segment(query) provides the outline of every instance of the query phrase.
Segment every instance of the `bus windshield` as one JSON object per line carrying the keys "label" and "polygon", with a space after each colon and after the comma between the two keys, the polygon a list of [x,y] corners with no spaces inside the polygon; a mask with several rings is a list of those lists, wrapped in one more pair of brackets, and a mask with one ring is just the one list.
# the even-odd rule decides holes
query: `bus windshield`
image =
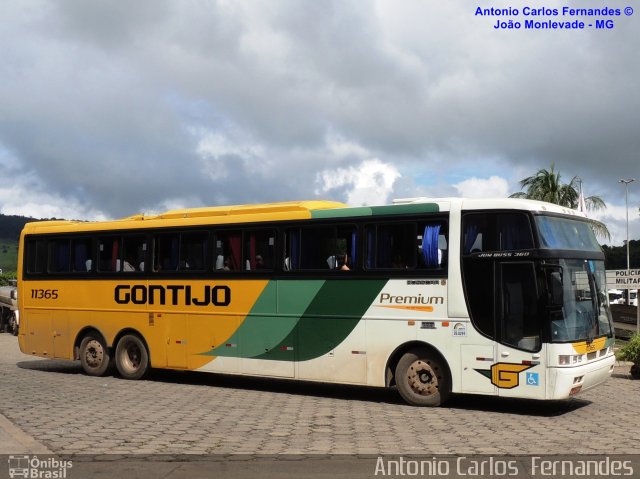
{"label": "bus windshield", "polygon": [[577,250],[586,251],[594,251],[601,252],[601,248],[596,239],[592,229],[591,224],[586,221],[560,217],[540,215],[536,217],[536,221],[540,238],[541,247],[545,249]]}
{"label": "bus windshield", "polygon": [[604,261],[560,259],[558,265],[562,268],[563,288],[563,317],[551,320],[551,335],[552,342],[580,341],[585,340],[590,341],[597,337],[611,336],[612,331],[610,310],[606,294],[606,284]]}

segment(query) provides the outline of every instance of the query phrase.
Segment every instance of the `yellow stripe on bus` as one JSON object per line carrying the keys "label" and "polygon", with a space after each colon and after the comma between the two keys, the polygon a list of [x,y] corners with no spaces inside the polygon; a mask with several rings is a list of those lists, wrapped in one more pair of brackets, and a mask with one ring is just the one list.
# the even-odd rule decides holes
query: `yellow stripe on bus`
{"label": "yellow stripe on bus", "polygon": [[598,351],[604,348],[606,344],[606,337],[600,337],[589,343],[585,341],[574,343],[572,345],[574,349],[577,354],[585,354],[591,352]]}

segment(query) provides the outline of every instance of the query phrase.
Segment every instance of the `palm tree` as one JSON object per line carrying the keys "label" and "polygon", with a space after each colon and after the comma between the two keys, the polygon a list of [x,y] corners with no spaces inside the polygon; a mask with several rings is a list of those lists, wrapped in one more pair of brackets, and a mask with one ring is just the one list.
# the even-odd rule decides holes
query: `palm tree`
{"label": "palm tree", "polygon": [[[555,170],[555,166],[553,163],[550,169],[540,169],[535,175],[527,177],[520,181],[521,188],[526,190],[509,195],[512,198],[523,198],[544,201],[573,209],[578,209],[579,191],[581,179],[575,175],[568,184],[562,183],[560,173]],[[606,208],[605,202],[599,196],[591,196],[584,199],[587,210],[597,211]],[[593,219],[589,219],[596,235],[601,238],[606,238],[610,240],[611,236],[609,231],[605,224]]]}

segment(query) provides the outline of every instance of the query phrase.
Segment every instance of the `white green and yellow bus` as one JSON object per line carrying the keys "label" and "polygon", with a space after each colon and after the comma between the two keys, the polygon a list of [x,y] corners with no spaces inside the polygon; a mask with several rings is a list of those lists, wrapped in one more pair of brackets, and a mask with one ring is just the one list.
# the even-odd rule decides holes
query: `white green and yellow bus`
{"label": "white green and yellow bus", "polygon": [[614,367],[612,322],[606,290],[604,256],[584,215],[547,203],[516,199],[415,199],[399,200],[386,206],[350,207],[335,202],[311,201],[175,210],[156,215],[139,215],[107,222],[47,221],[26,224],[21,236],[19,268],[20,348],[26,354],[79,361],[87,375],[106,375],[113,364],[122,378],[139,380],[151,367],[397,388],[402,397],[412,405],[436,406],[445,402],[452,392],[547,400],[565,399],[604,382]]}

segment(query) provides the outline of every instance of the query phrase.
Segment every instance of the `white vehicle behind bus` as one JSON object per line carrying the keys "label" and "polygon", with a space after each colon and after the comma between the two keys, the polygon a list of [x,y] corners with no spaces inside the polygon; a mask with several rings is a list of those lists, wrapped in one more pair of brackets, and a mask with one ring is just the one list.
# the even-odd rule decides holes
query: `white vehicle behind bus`
{"label": "white vehicle behind bus", "polygon": [[19,327],[19,316],[17,296],[17,286],[0,286],[0,333],[4,330],[17,336]]}

